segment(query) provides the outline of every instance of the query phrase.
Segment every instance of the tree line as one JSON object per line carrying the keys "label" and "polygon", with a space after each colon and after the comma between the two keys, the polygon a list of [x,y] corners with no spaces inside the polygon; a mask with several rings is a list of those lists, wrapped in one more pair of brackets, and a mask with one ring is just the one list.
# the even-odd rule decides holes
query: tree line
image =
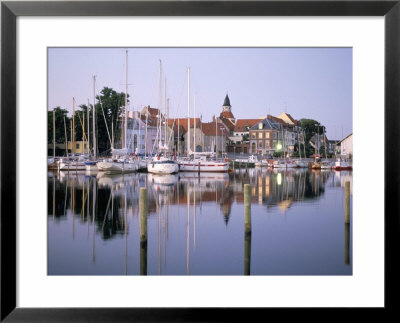
{"label": "tree line", "polygon": [[[104,87],[96,97],[96,102],[94,107],[95,111],[96,143],[98,154],[106,153],[111,149],[111,145],[107,130],[107,126],[110,134],[114,133],[114,141],[119,143],[121,135],[121,119],[124,113],[125,93],[120,93],[108,87]],[[89,145],[92,150],[93,146],[93,104],[80,104],[75,109],[74,127],[75,135],[75,141],[87,140],[88,133],[87,128],[88,121],[87,118],[89,111]],[[66,139],[71,142],[71,132],[73,121],[73,117],[68,117],[68,110],[58,106],[54,108],[55,124],[55,143],[65,143]],[[53,144],[53,110],[48,110],[48,133],[47,138],[48,144]],[[129,102],[129,94],[126,101]],[[83,129],[85,132],[85,137],[83,134]]]}

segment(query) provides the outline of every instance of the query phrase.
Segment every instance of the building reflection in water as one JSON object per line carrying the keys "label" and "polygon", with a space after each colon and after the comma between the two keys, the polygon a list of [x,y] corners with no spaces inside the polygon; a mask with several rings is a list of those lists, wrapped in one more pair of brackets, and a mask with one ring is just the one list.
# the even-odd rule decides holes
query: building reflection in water
{"label": "building reflection in water", "polygon": [[[174,206],[174,213],[179,214],[186,206],[186,274],[191,274],[191,252],[195,250],[199,238],[196,234],[197,216],[202,214],[202,207],[216,205],[216,215],[222,215],[222,220],[226,227],[229,227],[232,208],[236,206],[243,210],[244,204],[244,184],[250,184],[250,203],[263,208],[267,212],[274,210],[284,213],[298,204],[310,201],[316,201],[325,194],[326,187],[342,187],[343,177],[352,178],[351,173],[340,173],[299,169],[286,171],[254,168],[256,169],[236,169],[231,173],[182,173],[171,175],[137,174],[115,175],[105,175],[101,173],[96,175],[63,173],[57,174],[49,173],[48,188],[48,200],[49,220],[62,223],[68,216],[72,216],[71,239],[75,239],[75,225],[87,224],[87,238],[91,237],[92,251],[92,262],[96,263],[96,236],[105,242],[117,238],[123,238],[124,262],[124,275],[129,273],[128,261],[130,246],[128,239],[133,219],[140,217],[139,202],[140,187],[147,187],[147,200],[148,220],[155,219],[157,223],[157,238],[150,243],[157,243],[157,274],[162,275],[167,265],[167,247],[169,239],[169,210]],[[146,221],[146,240],[140,234],[140,274],[147,274],[148,245]],[[245,249],[245,274],[250,274],[251,230],[245,233],[244,243]],[[345,263],[349,264],[350,234],[347,226],[344,233],[345,243]],[[153,225],[151,227],[149,235],[153,234]]]}

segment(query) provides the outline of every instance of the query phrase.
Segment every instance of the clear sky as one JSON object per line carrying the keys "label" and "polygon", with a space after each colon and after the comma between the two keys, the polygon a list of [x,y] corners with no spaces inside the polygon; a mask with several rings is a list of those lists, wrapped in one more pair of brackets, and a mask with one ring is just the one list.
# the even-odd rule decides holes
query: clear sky
{"label": "clear sky", "polygon": [[187,67],[190,67],[191,106],[193,110],[194,93],[196,93],[196,117],[202,116],[203,122],[211,121],[212,115],[221,113],[224,96],[228,93],[232,107],[232,112],[236,119],[257,118],[271,114],[276,116],[285,111],[295,119],[308,118],[315,119],[327,127],[327,138],[338,139],[352,132],[352,48],[346,48],[48,48],[48,109],[52,110],[57,105],[72,112],[72,97],[79,104],[93,103],[93,87],[92,76],[97,75],[96,94],[106,85],[120,92],[125,92],[125,51],[128,50],[128,92],[130,96],[130,110],[137,110],[146,105],[157,107],[159,100],[159,60],[161,60],[163,73],[162,84],[162,99],[164,103],[164,79],[167,78],[167,96],[170,100],[170,117],[178,116],[187,118]]}

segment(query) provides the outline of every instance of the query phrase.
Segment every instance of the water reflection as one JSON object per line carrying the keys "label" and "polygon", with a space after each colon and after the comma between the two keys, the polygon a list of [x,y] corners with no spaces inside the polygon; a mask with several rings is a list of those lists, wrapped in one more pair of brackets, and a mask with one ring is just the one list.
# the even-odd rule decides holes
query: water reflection
{"label": "water reflection", "polygon": [[[237,169],[230,173],[180,173],[172,175],[136,174],[114,175],[77,173],[71,174],[48,174],[49,244],[48,274],[136,274],[208,275],[251,274],[274,274],[351,274],[351,234],[349,224],[343,229],[344,183],[352,179],[351,172],[338,172],[296,169],[283,171],[256,169]],[[253,231],[245,226],[243,239],[243,225],[246,221],[245,215],[244,184],[250,184],[250,202],[253,221]],[[317,259],[310,265],[298,257],[315,249],[322,259]],[[139,199],[141,186],[147,188],[147,203],[141,214]],[[331,264],[336,261],[337,253],[342,254],[340,263]],[[283,223],[278,217],[285,215]],[[314,244],[310,240],[311,236],[315,238]],[[268,259],[276,264],[272,266]]]}

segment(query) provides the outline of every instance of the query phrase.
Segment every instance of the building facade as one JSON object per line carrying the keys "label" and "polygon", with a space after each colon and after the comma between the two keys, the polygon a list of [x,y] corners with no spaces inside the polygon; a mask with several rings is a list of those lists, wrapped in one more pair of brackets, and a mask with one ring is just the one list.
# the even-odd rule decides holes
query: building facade
{"label": "building facade", "polygon": [[351,160],[353,155],[353,134],[351,133],[340,141],[338,144],[340,147],[340,154]]}

